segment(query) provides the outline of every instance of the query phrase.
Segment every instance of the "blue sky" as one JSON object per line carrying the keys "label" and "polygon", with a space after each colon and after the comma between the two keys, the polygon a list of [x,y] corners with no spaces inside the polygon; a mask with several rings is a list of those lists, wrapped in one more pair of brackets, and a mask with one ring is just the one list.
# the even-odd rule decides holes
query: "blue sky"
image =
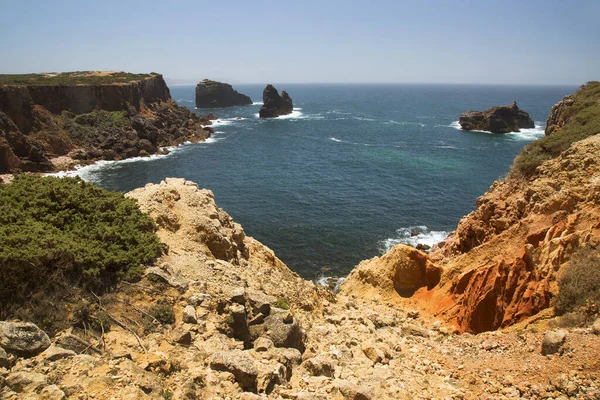
{"label": "blue sky", "polygon": [[352,82],[389,82],[559,84],[581,84],[587,81],[600,79],[600,1],[510,0],[501,1],[375,1],[300,0],[296,1],[127,1],[52,1],[0,0],[0,73],[16,73],[85,70],[122,70],[134,72],[160,72],[173,83],[191,83],[207,78],[235,83]]}

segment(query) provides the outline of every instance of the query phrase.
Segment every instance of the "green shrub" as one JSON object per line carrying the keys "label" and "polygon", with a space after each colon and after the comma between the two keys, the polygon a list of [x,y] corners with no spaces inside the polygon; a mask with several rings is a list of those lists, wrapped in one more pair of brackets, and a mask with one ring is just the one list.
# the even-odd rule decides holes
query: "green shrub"
{"label": "green shrub", "polygon": [[147,74],[137,74],[122,72],[117,72],[107,75],[94,74],[87,71],[76,71],[74,72],[66,72],[51,76],[44,74],[0,74],[0,85],[94,85],[120,83],[126,83],[139,81],[156,74],[155,73]]}
{"label": "green shrub", "polygon": [[278,308],[286,310],[289,310],[290,307],[288,301],[283,298],[277,298],[275,305]]}
{"label": "green shrub", "polygon": [[573,105],[569,107],[564,116],[567,121],[564,126],[550,135],[530,143],[525,147],[516,158],[509,174],[514,177],[529,177],[534,175],[537,167],[545,161],[557,157],[573,143],[584,139],[590,136],[600,133],[600,82],[589,82],[577,91]]}
{"label": "green shrub", "polygon": [[174,311],[171,305],[164,303],[158,303],[150,308],[149,313],[151,315],[162,324],[172,324],[175,322],[175,318]]}
{"label": "green shrub", "polygon": [[13,184],[0,186],[0,281],[0,319],[8,318],[17,306],[24,303],[35,293],[61,292],[63,288],[77,286],[102,292],[124,278],[131,279],[142,271],[140,266],[152,261],[160,254],[161,245],[155,233],[155,225],[151,218],[140,211],[135,201],[124,197],[122,193],[110,192],[76,178],[41,177],[30,175],[16,175]]}
{"label": "green shrub", "polygon": [[600,303],[600,253],[597,249],[583,248],[575,253],[571,258],[569,265],[565,270],[558,282],[559,288],[559,292],[556,298],[555,310],[558,315],[562,315],[571,312],[581,312],[590,316],[597,314]]}

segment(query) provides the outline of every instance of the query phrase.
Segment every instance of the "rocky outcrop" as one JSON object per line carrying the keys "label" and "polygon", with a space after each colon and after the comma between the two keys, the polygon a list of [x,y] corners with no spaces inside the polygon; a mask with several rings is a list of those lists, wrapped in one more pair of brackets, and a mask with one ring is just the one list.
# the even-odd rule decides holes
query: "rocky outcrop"
{"label": "rocky outcrop", "polygon": [[162,152],[163,147],[177,145],[186,141],[203,141],[213,132],[209,118],[197,116],[186,108],[179,107],[171,100],[169,90],[161,75],[152,74],[140,80],[126,83],[36,85],[10,84],[0,86],[0,173],[23,171],[50,171],[62,167],[53,165],[52,160],[60,156],[68,156],[72,163],[91,162],[101,159],[116,160]]}
{"label": "rocky outcrop", "polygon": [[518,108],[515,101],[512,105],[506,106],[497,106],[484,111],[467,111],[460,115],[459,122],[463,130],[475,130],[486,131],[494,133],[501,133],[518,132],[522,129],[535,127],[534,121],[530,117],[528,113]]}
{"label": "rocky outcrop", "polygon": [[565,96],[559,103],[554,105],[551,109],[550,114],[546,122],[545,135],[549,135],[553,133],[560,128],[568,121],[567,110],[574,104],[576,96],[573,94]]}
{"label": "rocky outcrop", "polygon": [[440,280],[441,269],[428,259],[426,254],[410,246],[400,244],[391,249],[385,255],[361,262],[341,285],[341,292],[348,295],[371,296],[373,292],[387,297],[397,295],[405,297],[410,296],[418,289],[422,287],[434,287]]}
{"label": "rocky outcrop", "polygon": [[269,84],[265,88],[263,92],[263,104],[259,111],[260,118],[274,118],[283,115],[291,114],[293,110],[293,104],[292,100],[286,91],[282,91],[281,96],[279,94],[277,90],[273,85]]}
{"label": "rocky outcrop", "polygon": [[253,104],[251,98],[234,90],[231,85],[206,79],[205,79],[197,84],[195,91],[195,99],[196,107],[201,108],[216,108],[247,105]]}
{"label": "rocky outcrop", "polygon": [[50,340],[47,334],[32,323],[28,322],[4,322],[0,321],[0,347],[9,352],[13,352],[19,355],[30,356],[35,355],[47,349],[50,345]]}

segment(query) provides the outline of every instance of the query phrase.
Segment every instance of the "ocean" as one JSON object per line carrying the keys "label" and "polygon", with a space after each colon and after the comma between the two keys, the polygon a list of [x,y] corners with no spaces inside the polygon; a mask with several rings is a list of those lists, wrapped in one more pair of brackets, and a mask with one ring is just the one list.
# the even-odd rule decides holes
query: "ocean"
{"label": "ocean", "polygon": [[[205,143],[184,145],[172,150],[169,155],[115,162],[102,162],[79,170],[76,174],[109,190],[129,191],[150,182],[157,183],[166,177],[184,177],[214,192],[217,204],[243,225],[246,232],[271,248],[293,270],[306,279],[345,276],[362,260],[382,254],[397,243],[434,244],[444,239],[462,217],[474,209],[476,198],[482,195],[494,181],[507,173],[514,158],[525,144],[542,136],[550,108],[565,95],[575,91],[577,87],[385,84],[372,85],[276,84],[277,89],[288,91],[294,102],[294,113],[274,120],[260,120],[258,116],[264,85],[234,85],[235,89],[250,96],[255,103],[249,106],[220,109],[194,110],[194,86],[171,87],[171,95],[179,104],[202,114],[212,112],[220,118],[213,126],[218,132]],[[482,110],[492,106],[510,104],[514,99],[536,122],[535,128],[505,135],[460,131],[457,121],[460,113],[470,109]]]}

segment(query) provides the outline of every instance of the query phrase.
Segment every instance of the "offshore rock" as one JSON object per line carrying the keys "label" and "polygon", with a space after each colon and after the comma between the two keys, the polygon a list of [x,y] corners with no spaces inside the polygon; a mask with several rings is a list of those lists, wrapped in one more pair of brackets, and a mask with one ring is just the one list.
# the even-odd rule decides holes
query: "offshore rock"
{"label": "offshore rock", "polygon": [[528,113],[518,108],[515,101],[512,105],[506,106],[497,106],[484,111],[477,111],[469,110],[460,115],[459,122],[463,130],[475,130],[488,131],[492,133],[501,133],[518,132],[522,129],[535,127],[534,121],[530,117]]}
{"label": "offshore rock", "polygon": [[281,97],[276,88],[272,85],[268,83],[263,92],[263,105],[259,111],[260,118],[274,118],[283,115],[290,114],[293,110],[293,104],[292,100],[286,91],[282,91]]}
{"label": "offshore rock", "polygon": [[205,79],[198,83],[195,90],[195,99],[196,107],[201,108],[216,108],[247,105],[253,104],[251,98],[234,90],[231,85],[206,79]]}

